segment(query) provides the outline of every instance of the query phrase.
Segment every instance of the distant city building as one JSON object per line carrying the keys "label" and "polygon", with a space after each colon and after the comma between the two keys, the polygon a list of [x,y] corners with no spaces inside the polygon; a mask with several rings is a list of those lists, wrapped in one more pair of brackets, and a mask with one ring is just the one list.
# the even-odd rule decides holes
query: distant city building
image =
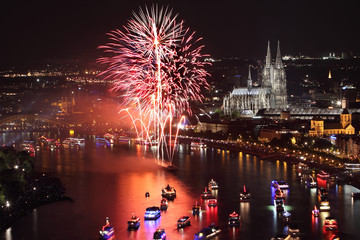
{"label": "distant city building", "polygon": [[280,49],[280,43],[278,42],[276,59],[274,64],[271,60],[270,42],[268,42],[266,61],[263,71],[261,87],[254,88],[252,82],[250,67],[249,68],[249,73],[246,88],[236,88],[224,97],[223,104],[224,114],[229,115],[236,111],[241,115],[253,116],[257,113],[259,109],[268,108],[279,108],[283,109],[287,108],[288,103],[287,98],[286,75],[281,56]]}
{"label": "distant city building", "polygon": [[329,136],[335,134],[351,135],[355,134],[355,129],[351,124],[351,115],[347,109],[344,109],[342,113],[340,115],[340,121],[339,123],[333,122],[324,122],[323,118],[318,117],[314,117],[311,121],[311,126],[309,132],[309,136],[314,137],[320,137],[325,135]]}

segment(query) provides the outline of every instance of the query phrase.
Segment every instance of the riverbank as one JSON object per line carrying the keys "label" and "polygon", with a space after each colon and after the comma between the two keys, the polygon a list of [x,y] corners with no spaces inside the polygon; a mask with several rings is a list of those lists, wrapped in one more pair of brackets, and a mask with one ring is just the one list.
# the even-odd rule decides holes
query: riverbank
{"label": "riverbank", "polygon": [[258,145],[253,146],[251,145],[242,145],[231,143],[220,142],[218,141],[204,140],[208,147],[212,147],[239,152],[243,152],[243,153],[258,157],[260,159],[270,161],[275,161],[280,160],[295,165],[301,162],[305,163],[312,169],[316,172],[320,170],[330,173],[339,184],[347,184],[351,185],[360,190],[360,173],[353,173],[345,171],[345,169],[340,167],[335,167],[328,164],[324,164],[313,160],[304,160],[297,156],[294,156],[290,154],[279,153],[268,147],[262,147]]}
{"label": "riverbank", "polygon": [[39,206],[59,201],[74,201],[69,197],[65,196],[65,189],[59,179],[48,174],[42,173],[35,173],[28,180],[27,190],[14,202],[9,202],[0,208],[0,231],[4,230],[11,226],[17,219],[27,214]]}

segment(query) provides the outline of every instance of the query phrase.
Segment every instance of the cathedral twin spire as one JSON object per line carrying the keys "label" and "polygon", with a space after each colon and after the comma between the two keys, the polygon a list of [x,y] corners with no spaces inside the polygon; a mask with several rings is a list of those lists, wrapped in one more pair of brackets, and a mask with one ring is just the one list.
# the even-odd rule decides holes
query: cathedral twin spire
{"label": "cathedral twin spire", "polygon": [[[283,66],[281,55],[280,48],[280,41],[278,41],[277,51],[275,63],[275,68],[282,68]],[[266,60],[265,68],[270,68],[271,66],[271,56],[270,45],[270,41],[268,41],[267,51]]]}

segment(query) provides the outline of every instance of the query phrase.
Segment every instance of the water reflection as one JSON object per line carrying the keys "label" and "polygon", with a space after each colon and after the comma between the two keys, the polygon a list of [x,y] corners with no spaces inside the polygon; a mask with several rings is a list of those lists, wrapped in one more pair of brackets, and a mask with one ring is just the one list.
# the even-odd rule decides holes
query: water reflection
{"label": "water reflection", "polygon": [[[286,191],[286,210],[291,211],[292,219],[298,223],[306,239],[319,239],[323,238],[322,225],[327,213],[322,211],[318,219],[313,219],[311,214],[314,204],[318,204],[316,189],[310,189],[297,179],[296,174],[289,165],[279,161],[272,162],[255,159],[246,154],[229,152],[211,148],[193,150],[188,144],[180,145],[173,162],[180,168],[177,172],[168,172],[154,161],[151,151],[139,145],[126,143],[108,148],[104,146],[99,147],[89,140],[84,149],[62,149],[51,152],[50,148],[42,148],[37,153],[37,170],[52,172],[61,178],[66,187],[68,195],[74,198],[75,202],[70,204],[62,202],[41,207],[16,223],[12,228],[5,231],[1,236],[7,240],[14,239],[44,239],[53,233],[60,239],[95,239],[104,218],[109,215],[115,228],[117,239],[152,239],[153,233],[159,225],[164,228],[169,239],[193,239],[195,233],[213,222],[221,226],[223,232],[218,239],[270,239],[273,235],[284,231],[281,215],[276,212],[273,202],[274,196],[274,189],[270,187],[271,179],[283,179],[289,181],[290,191]],[[357,239],[356,222],[360,222],[360,201],[353,202],[350,193],[355,190],[349,186],[341,187],[329,185],[330,203],[335,204],[330,213],[338,219],[341,230]],[[143,221],[146,207],[160,206],[161,191],[168,183],[177,190],[177,197],[168,203],[168,210],[162,212],[162,216],[157,221]],[[218,200],[218,207],[208,207],[205,201],[201,200],[200,193],[211,178],[218,182],[219,190],[212,193]],[[228,215],[235,210],[241,213],[241,228],[231,228],[227,226]],[[126,223],[133,213],[141,218],[141,224],[138,231],[128,231]],[[251,190],[252,197],[251,202],[239,202],[239,192],[245,183]],[[177,229],[176,222],[183,215],[190,216],[191,226],[181,230]],[[203,211],[199,216],[192,216],[191,211],[196,200],[200,203]],[[74,233],[72,225],[81,230],[81,233]],[[151,197],[145,198],[145,192],[149,192]]]}

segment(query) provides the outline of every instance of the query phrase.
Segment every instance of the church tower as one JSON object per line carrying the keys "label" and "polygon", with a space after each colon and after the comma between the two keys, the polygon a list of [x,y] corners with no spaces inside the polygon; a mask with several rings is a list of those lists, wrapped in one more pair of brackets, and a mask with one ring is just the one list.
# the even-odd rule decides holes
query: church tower
{"label": "church tower", "polygon": [[268,41],[267,52],[265,66],[263,72],[262,87],[269,88],[271,88],[272,84],[272,77],[273,68],[271,56],[270,45],[270,41]]}
{"label": "church tower", "polygon": [[249,71],[247,83],[248,90],[251,91],[252,87],[252,82],[251,71],[251,67],[249,64]]}
{"label": "church tower", "polygon": [[351,115],[347,109],[345,108],[341,114],[340,115],[340,122],[343,128],[344,128],[349,124],[351,124]]}
{"label": "church tower", "polygon": [[275,101],[275,107],[278,108],[287,108],[287,103],[288,105],[287,98],[286,75],[282,60],[280,49],[280,42],[278,41],[276,58],[275,62],[274,71],[274,81],[272,87],[274,95]]}

